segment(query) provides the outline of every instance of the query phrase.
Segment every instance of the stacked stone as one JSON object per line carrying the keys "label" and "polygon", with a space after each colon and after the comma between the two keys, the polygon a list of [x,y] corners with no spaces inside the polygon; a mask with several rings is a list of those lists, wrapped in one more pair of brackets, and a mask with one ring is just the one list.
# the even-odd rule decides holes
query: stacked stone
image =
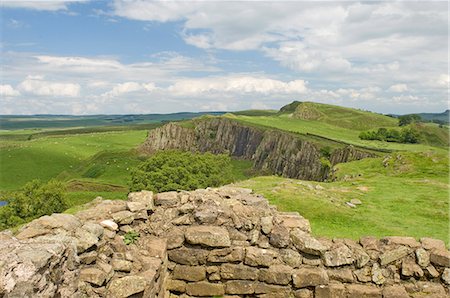
{"label": "stacked stone", "polygon": [[[76,215],[58,214],[42,217],[24,226],[15,237],[7,233],[0,233],[0,297],[169,297],[326,297],[448,297],[450,280],[450,253],[441,240],[422,238],[419,242],[410,237],[361,238],[358,242],[347,239],[324,239],[312,237],[309,222],[297,213],[279,212],[263,198],[246,189],[224,187],[190,192],[166,192],[155,196],[150,192],[131,193],[127,201],[112,201],[97,199]],[[131,230],[141,234],[134,244],[124,244],[124,235]]]}
{"label": "stacked stone", "polygon": [[[152,192],[130,193],[128,201],[110,201],[99,198],[93,201],[88,208],[75,216],[66,214],[56,214],[39,218],[26,225],[14,238],[10,237],[9,241],[15,248],[15,255],[20,256],[19,261],[26,260],[35,265],[37,261],[39,266],[22,268],[20,263],[7,264],[13,272],[20,272],[15,275],[2,271],[0,277],[6,277],[4,284],[0,286],[0,292],[7,297],[51,297],[59,295],[63,297],[127,297],[140,293],[148,297],[157,297],[159,293],[164,293],[163,287],[167,264],[166,240],[142,235],[136,244],[128,245],[124,244],[124,233],[131,231],[139,231],[141,225],[145,224],[154,207]],[[30,276],[39,270],[52,277],[60,278],[42,289],[41,284],[45,285],[48,280],[24,279],[23,275]],[[53,265],[52,257],[59,261],[58,265]],[[1,256],[4,257],[4,243],[2,243]],[[66,251],[73,252],[69,256]],[[37,249],[30,250],[29,246]]]}

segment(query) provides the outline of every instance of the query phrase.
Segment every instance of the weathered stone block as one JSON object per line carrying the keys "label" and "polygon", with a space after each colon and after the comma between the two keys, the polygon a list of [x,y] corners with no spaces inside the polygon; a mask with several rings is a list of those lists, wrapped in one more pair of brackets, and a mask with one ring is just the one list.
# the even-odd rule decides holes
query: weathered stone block
{"label": "weathered stone block", "polygon": [[231,243],[228,232],[225,228],[213,226],[191,226],[186,229],[185,236],[187,242],[191,244],[195,244],[202,245],[210,247],[230,247]]}
{"label": "weathered stone block", "polygon": [[290,283],[292,276],[292,268],[288,266],[284,265],[273,265],[266,269],[260,269],[259,276],[259,280],[265,282],[269,284],[286,285]]}
{"label": "weathered stone block", "polygon": [[145,205],[147,210],[153,210],[154,208],[154,203],[153,192],[144,190],[143,191],[137,192],[133,192],[128,194],[128,200],[132,202],[137,202],[141,203]]}
{"label": "weathered stone block", "polygon": [[410,251],[407,247],[403,246],[402,246],[395,249],[384,252],[380,257],[380,262],[382,266],[386,265],[402,258],[408,255]]}
{"label": "weathered stone block", "polygon": [[382,294],[381,289],[374,286],[364,285],[352,284],[348,284],[347,287],[348,297],[355,297],[376,298],[381,298]]}
{"label": "weathered stone block", "polygon": [[119,259],[113,259],[111,262],[111,264],[114,270],[117,271],[130,272],[132,268],[132,264],[130,261]]}
{"label": "weathered stone block", "polygon": [[188,265],[194,265],[205,264],[209,253],[209,251],[203,249],[197,248],[190,248],[182,247],[168,251],[168,256],[169,260],[179,264]]}
{"label": "weathered stone block", "polygon": [[159,193],[158,193],[155,198],[154,202],[156,206],[171,207],[173,207],[180,203],[180,200],[178,196],[178,193],[174,191],[169,192]]}
{"label": "weathered stone block", "polygon": [[417,248],[421,246],[421,244],[414,238],[413,237],[389,236],[390,237],[385,237],[381,239],[381,242],[387,245],[398,245],[407,246],[413,248]]}
{"label": "weathered stone block", "polygon": [[180,265],[176,265],[172,273],[172,277],[173,279],[189,281],[200,281],[205,279],[206,277],[206,271],[205,267],[201,266],[192,266]]}
{"label": "weathered stone block", "polygon": [[117,223],[121,225],[125,225],[130,224],[132,223],[134,219],[134,214],[131,212],[126,210],[124,211],[120,211],[113,214],[112,213],[113,220]]}
{"label": "weathered stone block", "polygon": [[208,256],[208,261],[214,263],[236,262],[241,262],[244,258],[244,249],[241,247],[237,247],[233,248],[226,248],[214,250],[211,251]]}
{"label": "weathered stone block", "polygon": [[88,267],[90,268],[84,268],[80,270],[80,274],[79,277],[80,281],[83,281],[88,282],[97,286],[102,286],[105,281],[106,277],[106,273],[103,271],[97,268],[93,267]]}
{"label": "weathered stone block", "polygon": [[432,264],[445,267],[450,267],[450,251],[449,251],[445,249],[435,249],[431,251],[430,256],[430,260]]}
{"label": "weathered stone block", "polygon": [[427,250],[432,250],[437,249],[444,250],[446,249],[445,242],[441,240],[437,239],[430,238],[424,237],[425,238],[421,238],[420,241],[422,245],[423,248]]}
{"label": "weathered stone block", "polygon": [[144,277],[136,276],[126,276],[121,278],[117,279],[111,281],[108,288],[108,297],[120,298],[124,298],[144,291],[147,283]]}
{"label": "weathered stone block", "polygon": [[277,256],[276,252],[269,249],[263,249],[250,246],[252,247],[246,247],[246,255],[244,261],[245,264],[252,266],[261,266],[268,267],[273,264],[274,260]]}
{"label": "weathered stone block", "polygon": [[253,294],[255,291],[255,283],[251,281],[241,280],[233,280],[235,281],[230,281],[226,282],[226,286],[225,291],[228,294],[236,294],[240,295],[249,294]]}
{"label": "weathered stone block", "polygon": [[404,286],[398,285],[390,285],[392,286],[387,286],[383,288],[382,292],[383,298],[408,298],[410,297],[406,290],[405,290]]}
{"label": "weathered stone block", "polygon": [[166,290],[179,293],[184,293],[186,289],[186,282],[180,280],[176,280],[170,279],[166,281],[165,288]]}
{"label": "weathered stone block", "polygon": [[341,266],[343,265],[352,264],[355,260],[353,257],[352,251],[345,245],[342,244],[337,247],[333,247],[330,251],[325,252],[323,256],[324,262],[325,265],[331,267]]}
{"label": "weathered stone block", "polygon": [[312,237],[307,233],[298,229],[294,229],[290,234],[291,240],[294,245],[299,251],[310,254],[319,256],[323,254],[327,249],[324,245],[314,238]]}
{"label": "weathered stone block", "polygon": [[334,280],[342,282],[349,283],[353,282],[354,280],[353,274],[351,269],[347,268],[343,269],[328,269],[327,272],[328,275],[331,280]]}
{"label": "weathered stone block", "polygon": [[215,296],[220,296],[225,294],[225,287],[223,284],[204,282],[206,281],[202,281],[200,282],[188,283],[186,286],[186,292],[188,295],[195,296],[210,296],[208,297]]}
{"label": "weathered stone block", "polygon": [[347,295],[346,290],[344,285],[339,283],[331,283],[328,285],[324,285],[316,286],[315,289],[315,298],[347,298]]}
{"label": "weathered stone block", "polygon": [[241,279],[252,280],[256,280],[258,277],[258,269],[240,264],[224,264],[221,266],[220,273],[221,277],[226,280],[231,279],[235,279],[239,280]]}
{"label": "weathered stone block", "polygon": [[428,266],[430,263],[430,256],[428,252],[424,249],[422,248],[418,248],[415,252],[416,257],[418,265],[424,268]]}
{"label": "weathered stone block", "polygon": [[302,257],[297,251],[290,249],[283,249],[279,251],[279,253],[283,262],[290,266],[294,268],[298,268],[302,263]]}
{"label": "weathered stone block", "polygon": [[294,287],[301,288],[313,286],[326,285],[329,283],[329,278],[325,270],[321,268],[302,268],[294,270],[293,277],[292,275]]}

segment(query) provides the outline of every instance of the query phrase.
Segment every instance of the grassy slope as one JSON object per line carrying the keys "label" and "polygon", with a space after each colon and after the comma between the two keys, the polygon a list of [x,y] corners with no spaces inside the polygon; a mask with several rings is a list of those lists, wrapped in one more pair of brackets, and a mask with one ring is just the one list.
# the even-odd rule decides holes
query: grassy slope
{"label": "grassy slope", "polygon": [[[358,238],[365,235],[385,236],[390,235],[408,235],[416,237],[428,236],[445,240],[449,245],[448,219],[449,215],[448,188],[448,159],[446,154],[435,152],[427,153],[400,153],[400,159],[396,159],[397,154],[391,154],[392,158],[388,167],[383,166],[383,158],[368,159],[339,165],[337,173],[338,181],[327,183],[322,183],[296,180],[277,177],[259,177],[238,183],[237,185],[252,188],[256,192],[262,194],[283,211],[297,211],[311,221],[313,232],[317,236]],[[359,199],[364,203],[353,210],[344,203],[351,199]]]}
{"label": "grassy slope", "polygon": [[0,190],[12,190],[20,187],[30,180],[38,178],[44,180],[48,180],[62,172],[78,167],[82,161],[104,150],[128,150],[136,146],[144,141],[147,133],[144,129],[140,131],[110,132],[72,135],[53,137],[46,137],[28,141],[3,141],[0,153],[0,165],[2,170],[0,176]]}

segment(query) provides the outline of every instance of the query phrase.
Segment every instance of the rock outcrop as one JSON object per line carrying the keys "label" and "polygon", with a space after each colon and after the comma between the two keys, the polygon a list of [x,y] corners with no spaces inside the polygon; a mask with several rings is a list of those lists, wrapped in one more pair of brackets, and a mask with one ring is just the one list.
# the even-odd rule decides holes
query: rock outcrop
{"label": "rock outcrop", "polygon": [[448,297],[450,280],[450,253],[441,240],[423,238],[420,242],[410,237],[362,238],[358,241],[346,239],[319,239],[312,236],[309,222],[296,212],[279,212],[263,198],[246,189],[224,187],[217,189],[204,189],[191,192],[171,192],[154,195],[150,192],[130,193],[128,201],[108,201],[97,199],[85,210],[75,215],[57,214],[40,218],[26,225],[15,236],[0,232],[0,297],[195,297]]}
{"label": "rock outcrop", "polygon": [[[192,128],[184,127],[176,123],[170,123],[164,126],[150,131],[147,140],[140,148],[142,152],[151,153],[161,150],[175,150],[220,153],[225,153],[232,156],[253,161],[255,169],[265,172],[291,178],[321,181],[326,178],[331,166],[340,163],[375,156],[375,153],[338,143],[332,143],[336,148],[328,156],[324,156],[320,149],[321,145],[297,134],[285,132],[278,130],[264,129],[245,125],[229,118],[214,118],[197,120],[193,122],[196,127]],[[330,140],[321,140],[325,142],[333,142]]]}

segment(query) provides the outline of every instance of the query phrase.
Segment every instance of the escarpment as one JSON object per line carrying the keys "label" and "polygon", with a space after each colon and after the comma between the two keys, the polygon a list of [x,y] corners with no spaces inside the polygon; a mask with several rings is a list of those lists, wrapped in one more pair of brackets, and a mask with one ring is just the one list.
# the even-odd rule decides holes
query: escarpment
{"label": "escarpment", "polygon": [[222,297],[347,297],[448,297],[450,280],[450,253],[441,240],[423,238],[419,241],[411,237],[387,237],[380,239],[365,236],[359,240],[314,238],[308,220],[294,212],[279,212],[262,197],[254,194],[248,189],[223,187],[216,189],[202,189],[190,192],[168,192],[155,195],[146,191],[129,194],[128,201],[94,200],[87,209],[74,215],[62,214],[41,217],[20,229],[16,235],[0,232],[0,297],[7,297]]}
{"label": "escarpment", "polygon": [[142,152],[151,153],[160,150],[175,150],[221,153],[226,153],[236,157],[254,161],[254,168],[269,173],[291,178],[322,181],[326,178],[331,166],[340,163],[375,156],[373,152],[326,140],[335,148],[325,153],[322,149],[327,146],[314,141],[307,137],[287,132],[244,125],[240,122],[225,118],[213,118],[193,121],[195,127],[189,128],[176,123],[170,123],[164,126],[150,131],[147,140],[140,148]]}

